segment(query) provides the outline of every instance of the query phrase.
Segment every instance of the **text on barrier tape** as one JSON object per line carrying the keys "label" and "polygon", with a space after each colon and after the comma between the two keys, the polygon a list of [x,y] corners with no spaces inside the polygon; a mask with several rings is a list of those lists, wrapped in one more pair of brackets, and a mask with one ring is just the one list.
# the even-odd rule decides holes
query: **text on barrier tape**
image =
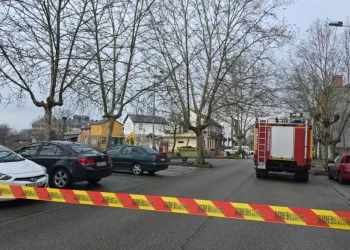
{"label": "text on barrier tape", "polygon": [[0,196],[26,199],[80,204],[115,207],[166,212],[218,217],[236,219],[276,223],[316,227],[321,227],[335,229],[350,230],[350,212],[287,207],[265,205],[240,203],[182,198],[117,193],[90,191],[44,188],[0,185]]}

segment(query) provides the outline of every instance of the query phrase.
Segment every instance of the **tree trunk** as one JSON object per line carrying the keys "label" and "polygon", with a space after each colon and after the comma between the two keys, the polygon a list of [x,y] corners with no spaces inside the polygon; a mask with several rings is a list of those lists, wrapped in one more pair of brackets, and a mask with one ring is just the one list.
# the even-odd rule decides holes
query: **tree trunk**
{"label": "tree trunk", "polygon": [[330,145],[330,154],[329,158],[333,160],[335,159],[335,157],[336,151],[335,153],[336,149],[336,145]]}
{"label": "tree trunk", "polygon": [[199,164],[205,164],[205,162],[203,150],[203,140],[202,131],[198,132],[200,133],[196,133],[196,147],[197,153],[196,162],[194,163]]}
{"label": "tree trunk", "polygon": [[44,135],[44,140],[47,141],[51,141],[52,131],[51,123],[52,121],[52,106],[51,108],[48,104],[44,109],[45,109],[44,122],[45,122]]}
{"label": "tree trunk", "polygon": [[314,159],[318,159],[318,143],[314,143],[314,149],[313,153],[314,151],[313,158]]}
{"label": "tree trunk", "polygon": [[323,165],[326,172],[328,169],[328,145],[329,147],[328,143],[325,143],[323,146],[322,154],[323,158],[322,157],[323,161]]}
{"label": "tree trunk", "polygon": [[108,125],[107,140],[106,147],[109,148],[112,144],[113,137],[111,136],[113,136],[114,122],[115,121],[114,118],[109,118],[108,120],[109,124]]}
{"label": "tree trunk", "polygon": [[322,145],[319,141],[318,143],[318,159],[322,160],[323,158],[323,152],[322,154],[323,150],[323,143]]}
{"label": "tree trunk", "polygon": [[244,138],[237,138],[238,144],[238,149],[241,150],[242,148],[242,139]]}
{"label": "tree trunk", "polygon": [[176,143],[176,137],[177,129],[175,126],[173,134],[173,142],[172,153],[176,152],[175,151]]}
{"label": "tree trunk", "polygon": [[231,140],[231,149],[233,150],[234,145],[233,144],[234,130],[234,128],[232,124],[231,127],[231,134],[230,132]]}

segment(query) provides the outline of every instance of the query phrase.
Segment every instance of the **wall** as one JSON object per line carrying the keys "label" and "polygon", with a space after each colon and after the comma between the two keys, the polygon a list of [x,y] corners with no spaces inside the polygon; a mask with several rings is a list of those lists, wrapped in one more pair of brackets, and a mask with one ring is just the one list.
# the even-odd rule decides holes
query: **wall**
{"label": "wall", "polygon": [[[102,124],[92,124],[91,127],[91,133],[90,131],[91,136],[94,136],[107,137],[108,133],[109,122],[106,122]],[[112,137],[123,137],[123,125],[118,122],[114,122],[114,126],[112,134]]]}
{"label": "wall", "polygon": [[[145,135],[152,134],[153,132],[153,124],[151,123],[136,123],[134,124],[129,117],[128,117],[124,124],[124,135],[127,136],[132,132],[134,132],[136,136],[137,135]],[[163,136],[165,127],[163,124],[155,124],[155,135],[158,136]],[[141,126],[141,130],[140,128]]]}
{"label": "wall", "polygon": [[128,117],[124,124],[124,135],[127,136],[132,132],[134,132],[134,125],[130,118],[131,117]]}
{"label": "wall", "polygon": [[102,136],[102,124],[91,124],[91,129],[90,133],[91,137],[94,136]]}
{"label": "wall", "polygon": [[[153,124],[151,123],[136,123],[135,126],[135,134],[145,134],[143,135],[153,134]],[[155,129],[155,135],[158,136],[163,136],[164,134],[164,125],[160,124],[156,124],[154,125]]]}
{"label": "wall", "polygon": [[[196,147],[196,137],[195,133],[191,131],[191,132],[184,133],[180,133],[176,134],[176,148],[179,147],[183,147],[187,146]],[[204,142],[204,148],[209,149],[214,149],[220,145],[216,145],[217,141],[205,135],[203,136]],[[165,140],[168,141],[169,145],[169,150],[171,150],[174,141],[173,139],[173,135],[171,134],[166,134],[164,137]]]}
{"label": "wall", "polygon": [[[112,137],[122,137],[124,136],[123,131],[123,125],[118,122],[114,122],[114,128],[113,130]],[[108,129],[107,130],[108,132]]]}

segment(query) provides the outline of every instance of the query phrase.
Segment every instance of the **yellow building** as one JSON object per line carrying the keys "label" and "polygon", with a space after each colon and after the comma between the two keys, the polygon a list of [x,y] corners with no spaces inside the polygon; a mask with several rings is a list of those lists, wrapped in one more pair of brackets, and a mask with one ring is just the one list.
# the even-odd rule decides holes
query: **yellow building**
{"label": "yellow building", "polygon": [[[109,125],[109,121],[107,120],[101,120],[99,121],[94,121],[90,123],[90,142],[91,146],[97,147],[103,149],[105,149],[107,140],[108,129]],[[113,140],[112,138],[114,144],[122,144],[124,138],[123,131],[123,126],[120,122],[116,121],[115,120],[112,135]]]}

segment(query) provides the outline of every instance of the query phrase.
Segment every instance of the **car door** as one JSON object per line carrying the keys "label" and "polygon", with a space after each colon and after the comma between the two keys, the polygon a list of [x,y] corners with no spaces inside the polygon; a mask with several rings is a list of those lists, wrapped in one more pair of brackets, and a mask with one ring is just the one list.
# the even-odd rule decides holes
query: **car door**
{"label": "car door", "polygon": [[38,151],[36,157],[36,162],[41,165],[46,167],[48,171],[49,175],[51,175],[54,167],[58,161],[63,160],[64,155],[66,154],[65,150],[59,146],[51,143],[44,143],[40,149]]}
{"label": "car door", "polygon": [[132,148],[132,146],[127,146],[123,148],[120,155],[121,164],[120,166],[122,170],[129,170],[131,169],[131,165],[133,161]]}
{"label": "car door", "polygon": [[106,152],[112,160],[112,164],[113,170],[121,170],[121,156],[120,152],[122,147],[120,146],[115,146],[110,148],[109,148]]}
{"label": "car door", "polygon": [[342,165],[343,168],[342,171],[344,172],[345,171],[349,171],[350,167],[350,156],[346,156],[345,158],[344,156],[345,160],[343,164],[342,163],[343,167]]}
{"label": "car door", "polygon": [[337,177],[339,168],[341,163],[342,157],[342,155],[338,155],[335,159],[334,162],[335,163],[331,165],[331,168],[332,176]]}
{"label": "car door", "polygon": [[23,157],[29,160],[31,160],[37,163],[36,158],[37,153],[39,149],[42,145],[42,143],[32,143],[14,151]]}
{"label": "car door", "polygon": [[137,162],[141,164],[143,164],[145,160],[144,153],[146,152],[143,152],[140,148],[136,147],[132,147],[132,162],[130,164],[130,168],[132,163]]}

